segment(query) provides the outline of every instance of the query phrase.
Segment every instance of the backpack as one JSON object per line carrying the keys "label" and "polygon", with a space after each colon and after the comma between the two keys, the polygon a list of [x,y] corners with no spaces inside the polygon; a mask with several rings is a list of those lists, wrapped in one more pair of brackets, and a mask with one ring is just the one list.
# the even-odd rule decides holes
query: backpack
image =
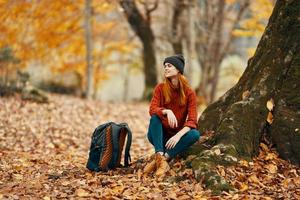
{"label": "backpack", "polygon": [[129,166],[129,162],[131,162],[130,152],[129,154],[132,138],[132,134],[130,129],[127,123],[123,123],[117,124],[113,122],[109,122],[98,126],[94,131],[91,138],[91,144],[90,148],[88,161],[86,166],[89,170],[98,172],[101,171],[106,171],[109,169],[113,169],[121,166],[120,162],[121,160],[121,156],[125,141],[126,136],[127,134],[127,140],[125,149],[124,162],[125,167]]}

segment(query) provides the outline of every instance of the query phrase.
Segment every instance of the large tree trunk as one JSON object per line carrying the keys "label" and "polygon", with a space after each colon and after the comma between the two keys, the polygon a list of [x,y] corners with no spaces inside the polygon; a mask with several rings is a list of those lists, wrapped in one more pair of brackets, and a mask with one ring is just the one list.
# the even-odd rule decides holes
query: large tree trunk
{"label": "large tree trunk", "polygon": [[146,1],[145,4],[146,15],[144,18],[138,9],[136,5],[135,1],[129,0],[120,0],[120,3],[123,8],[130,26],[137,35],[142,43],[143,47],[143,60],[144,66],[145,84],[144,95],[143,95],[145,99],[150,99],[151,97],[154,86],[157,84],[157,72],[156,67],[155,46],[154,48],[155,42],[155,37],[153,32],[151,28],[151,20],[150,13],[156,9],[158,2],[157,0],[153,7],[149,8]]}
{"label": "large tree trunk", "polygon": [[228,189],[228,185],[223,180],[210,170],[218,163],[227,164],[235,163],[240,157],[248,159],[257,154],[260,141],[265,130],[268,111],[266,104],[269,99],[274,99],[275,105],[273,113],[274,119],[268,132],[279,153],[282,157],[299,165],[300,159],[300,93],[300,89],[300,0],[282,0],[277,2],[265,31],[260,41],[255,54],[253,58],[249,59],[247,68],[237,84],[232,88],[217,101],[209,106],[204,112],[199,120],[200,131],[214,130],[216,134],[209,140],[205,146],[211,146],[207,151],[202,151],[202,146],[195,146],[194,150],[200,154],[191,163],[197,178],[204,178],[206,184],[214,189]]}

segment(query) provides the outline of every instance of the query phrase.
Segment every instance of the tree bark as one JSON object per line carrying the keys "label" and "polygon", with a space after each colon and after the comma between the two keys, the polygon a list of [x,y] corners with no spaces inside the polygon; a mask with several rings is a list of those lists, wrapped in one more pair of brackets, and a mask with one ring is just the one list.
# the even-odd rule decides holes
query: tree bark
{"label": "tree bark", "polygon": [[[267,132],[278,150],[280,156],[293,162],[299,164],[300,158],[300,93],[300,48],[300,1],[296,0],[288,0],[284,1],[277,1],[264,33],[260,41],[255,54],[248,62],[248,66],[237,84],[226,93],[216,102],[208,106],[199,119],[199,127],[200,132],[211,130],[217,133],[204,145],[195,146],[191,152],[198,155],[191,163],[197,178],[199,179],[204,177],[204,182],[210,187],[216,190],[225,190],[231,188],[223,178],[216,175],[211,169],[217,164],[231,164],[236,162],[240,158],[249,159],[257,154],[262,136],[266,127],[268,111],[266,104],[269,99],[274,99],[275,105],[273,113],[274,120]],[[204,147],[207,151],[202,151]]]}
{"label": "tree bark", "polygon": [[88,98],[92,98],[93,94],[94,78],[93,74],[94,72],[92,62],[92,42],[91,23],[91,6],[92,0],[86,0],[85,3],[85,10],[84,27],[85,31],[86,51],[86,76],[87,74],[86,81],[86,86],[85,97]]}
{"label": "tree bark", "polygon": [[150,14],[157,6],[157,1],[152,9],[146,9],[146,17],[143,17],[136,5],[135,1],[131,0],[120,0],[120,4],[123,8],[129,23],[134,32],[136,33],[140,40],[143,46],[143,56],[144,70],[145,80],[144,99],[150,99],[152,94],[153,89],[157,83],[156,57],[155,56],[155,37],[153,32],[151,28],[151,21]]}
{"label": "tree bark", "polygon": [[183,36],[181,28],[182,20],[181,20],[183,12],[185,8],[185,4],[184,4],[183,0],[176,0],[174,4],[174,10],[173,14],[171,27],[172,29],[172,35],[171,42],[173,50],[175,54],[183,54],[183,47],[182,42]]}
{"label": "tree bark", "polygon": [[171,28],[172,32],[170,40],[173,50],[175,54],[184,54],[186,58],[186,66],[184,74],[191,83],[192,81],[192,76],[193,72],[192,63],[193,56],[195,53],[195,16],[195,12],[196,2],[193,0],[185,1],[187,0],[176,0],[174,3],[172,20],[171,24]]}

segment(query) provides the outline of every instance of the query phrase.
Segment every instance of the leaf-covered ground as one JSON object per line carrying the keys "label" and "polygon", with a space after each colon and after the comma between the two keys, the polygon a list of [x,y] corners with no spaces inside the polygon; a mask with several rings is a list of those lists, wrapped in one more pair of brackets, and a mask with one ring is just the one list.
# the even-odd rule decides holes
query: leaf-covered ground
{"label": "leaf-covered ground", "polygon": [[[275,151],[271,150],[265,145],[261,144],[260,155],[252,162],[240,161],[238,166],[228,167],[218,166],[218,173],[227,179],[237,190],[229,192],[223,192],[220,196],[215,196],[200,183],[195,180],[191,169],[186,168],[183,160],[178,159],[171,162],[171,170],[165,180],[160,181],[152,177],[144,178],[141,170],[153,151],[147,140],[146,135],[149,118],[147,103],[104,103],[67,96],[59,95],[50,95],[50,104],[39,104],[27,101],[23,101],[17,96],[0,98],[0,199],[78,199],[82,198],[93,199],[211,199],[300,199],[300,169],[279,158]],[[85,168],[90,144],[90,137],[95,127],[100,124],[108,121],[127,122],[133,133],[133,141],[131,152],[133,163],[131,167],[103,173],[91,173]]]}

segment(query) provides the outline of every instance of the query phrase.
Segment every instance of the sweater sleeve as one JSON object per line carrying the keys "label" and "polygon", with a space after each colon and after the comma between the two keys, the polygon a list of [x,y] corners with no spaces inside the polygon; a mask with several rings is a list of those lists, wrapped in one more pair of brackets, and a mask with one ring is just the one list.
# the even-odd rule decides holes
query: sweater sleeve
{"label": "sweater sleeve", "polygon": [[163,115],[162,110],[165,109],[161,104],[163,96],[162,97],[161,88],[159,85],[157,85],[154,90],[152,99],[151,99],[149,111],[150,116],[154,115],[154,114],[158,115],[158,117],[162,119],[163,117]]}
{"label": "sweater sleeve", "polygon": [[197,126],[197,110],[196,95],[194,91],[193,91],[189,94],[188,99],[188,114],[187,119],[184,125],[185,126],[187,126],[191,128],[195,128],[196,130]]}

